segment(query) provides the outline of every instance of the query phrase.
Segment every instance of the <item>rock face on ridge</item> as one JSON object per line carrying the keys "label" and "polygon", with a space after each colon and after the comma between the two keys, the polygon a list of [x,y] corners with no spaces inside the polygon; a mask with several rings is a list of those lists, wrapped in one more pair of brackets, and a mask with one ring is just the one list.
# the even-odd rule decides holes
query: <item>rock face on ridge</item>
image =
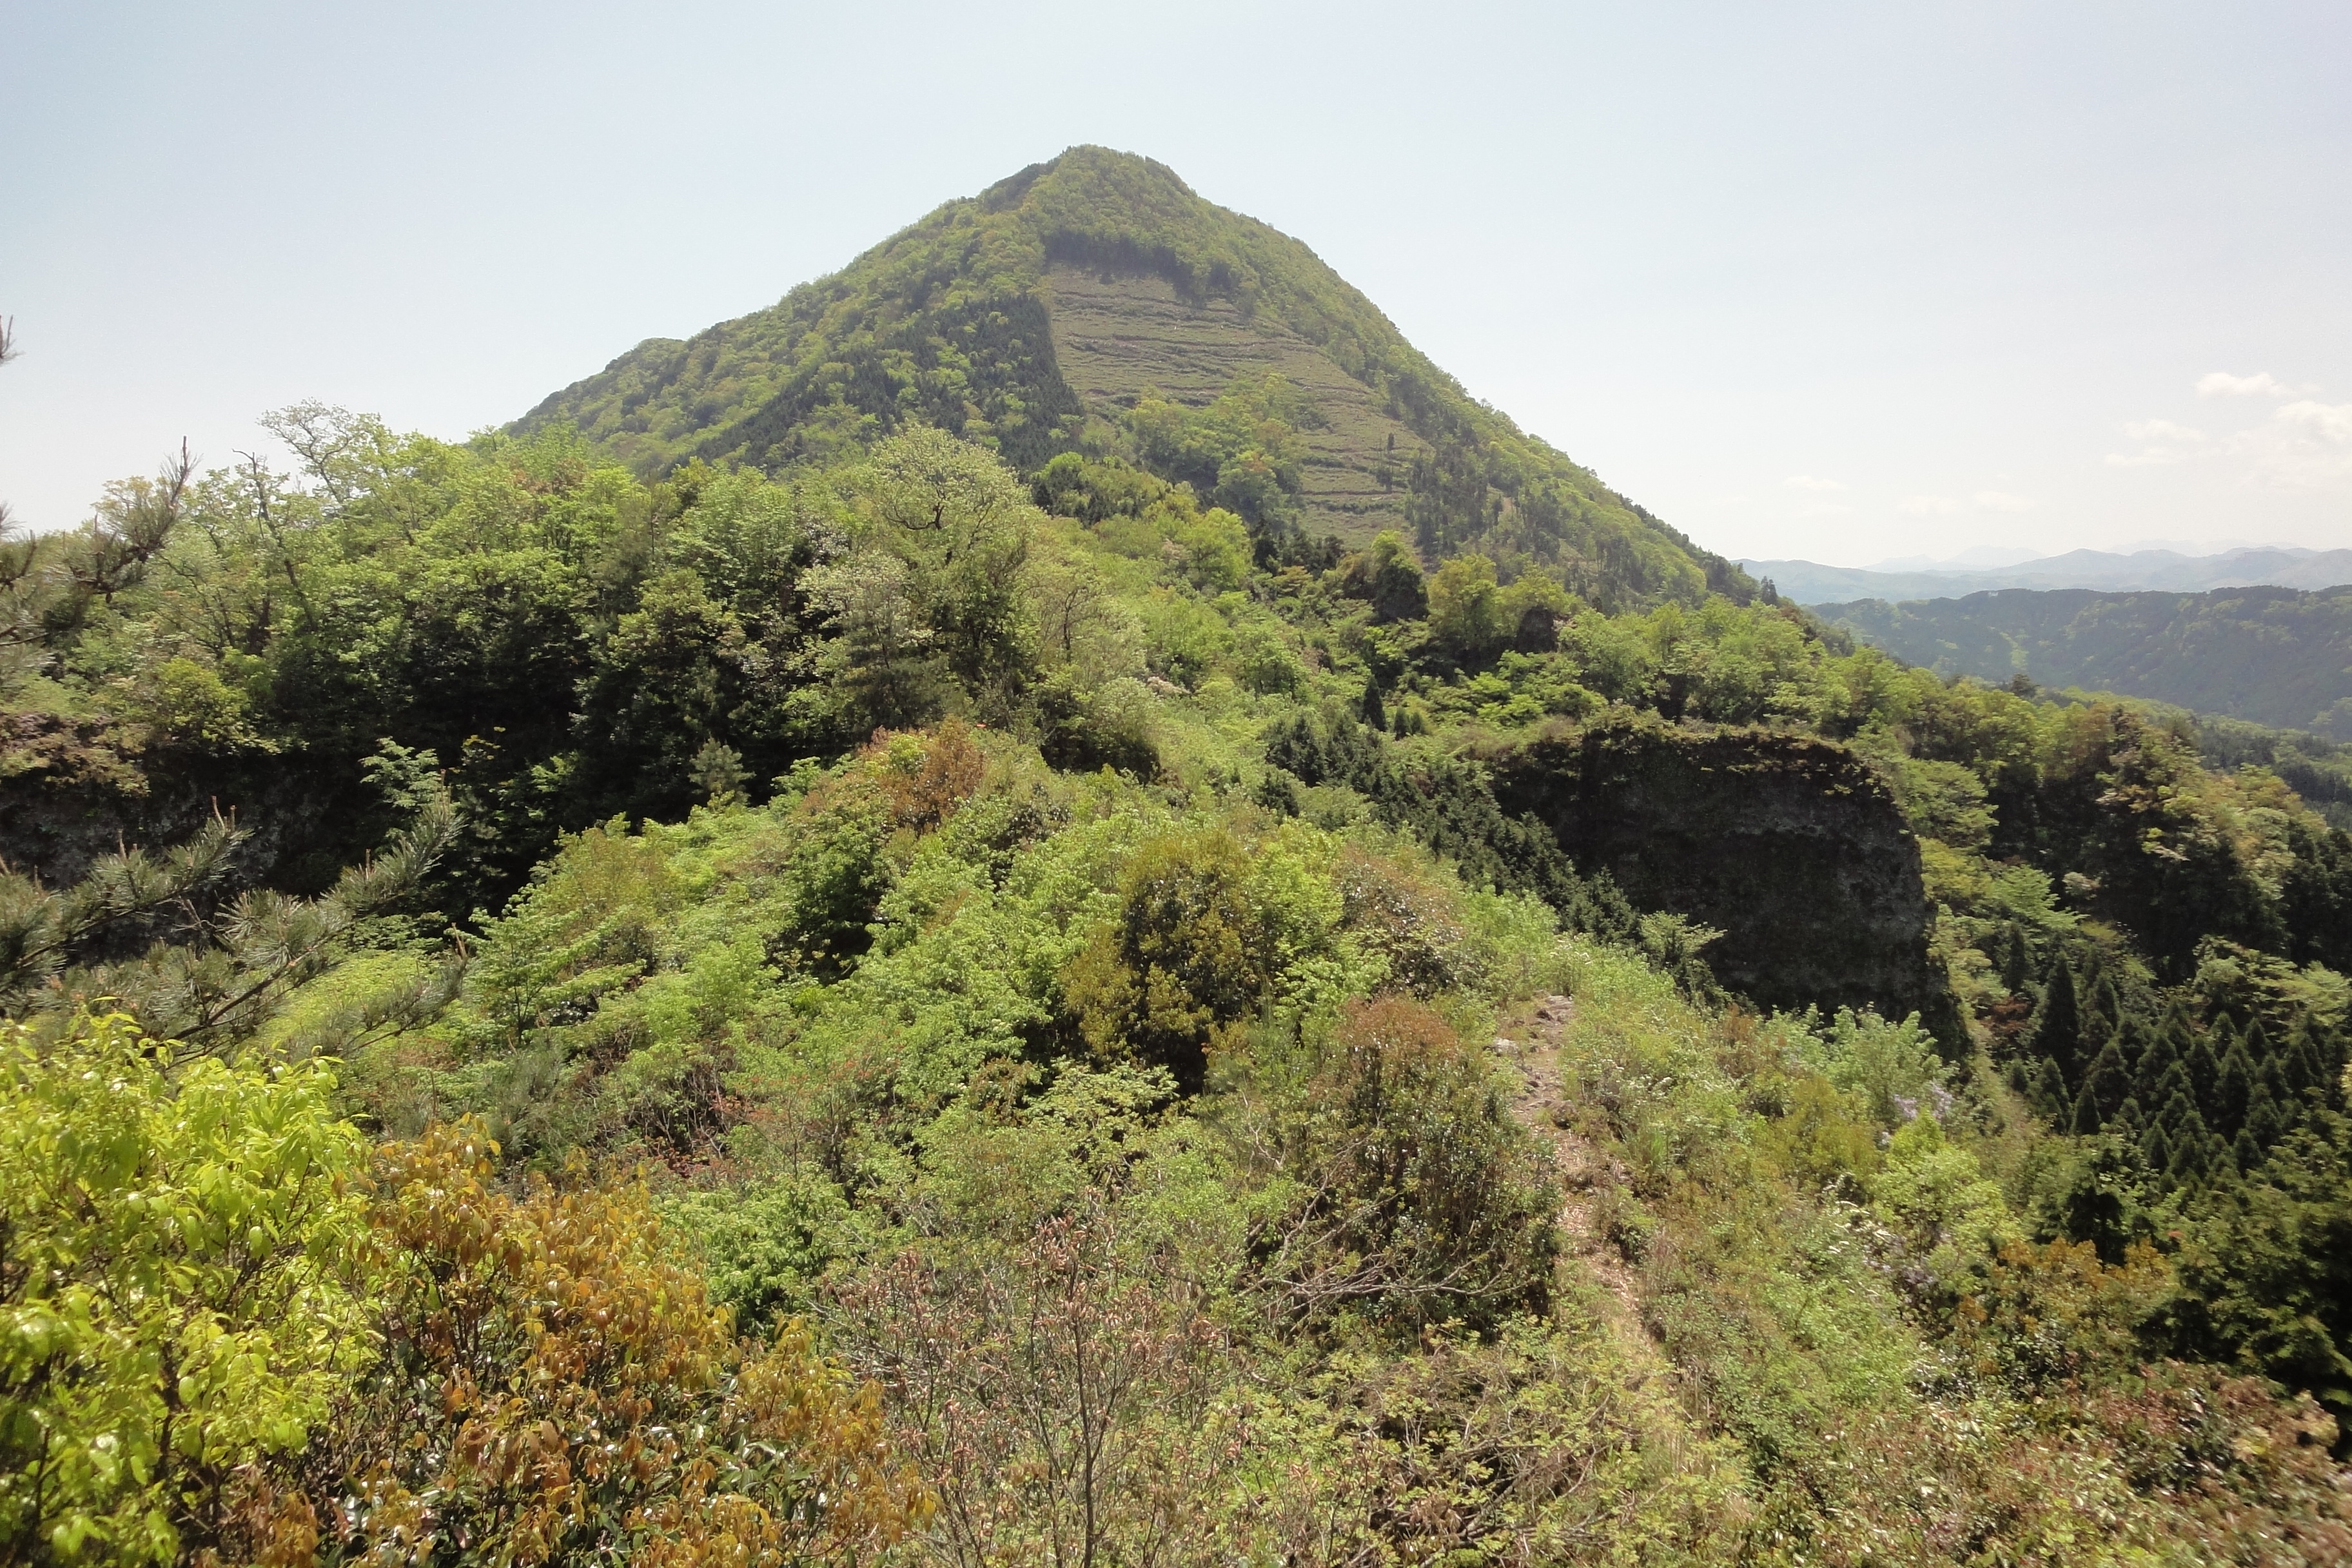
{"label": "rock face on ridge", "polygon": [[1549,826],[1583,871],[1609,870],[1638,908],[1673,910],[1725,933],[1702,954],[1725,985],[1769,1007],[1871,1007],[1897,1019],[1916,1010],[1940,1037],[1951,1037],[1958,1018],[1927,944],[1930,913],[1922,886],[1918,847],[1888,791],[1863,761],[1843,746],[1802,736],[1754,730],[1696,733],[1648,723],[1597,725],[1573,740],[1536,742],[1494,763],[1494,791],[1506,812],[1533,814]]}

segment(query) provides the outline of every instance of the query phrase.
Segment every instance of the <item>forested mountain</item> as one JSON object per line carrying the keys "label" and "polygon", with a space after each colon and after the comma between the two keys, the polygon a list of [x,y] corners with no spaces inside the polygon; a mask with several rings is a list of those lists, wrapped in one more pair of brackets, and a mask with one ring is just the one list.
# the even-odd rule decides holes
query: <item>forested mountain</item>
{"label": "forested mountain", "polygon": [[2122,553],[2081,550],[1992,569],[1884,570],[1833,567],[1800,560],[1745,561],[1738,563],[1759,580],[1769,579],[1783,595],[1808,605],[1875,598],[1895,601],[1958,597],[1984,592],[2015,589],[2078,589],[2196,593],[2218,588],[2264,585],[2318,590],[2352,583],[2352,551],[2252,546],[2197,557],[2160,549]]}
{"label": "forested mountain", "polygon": [[572,424],[649,479],[692,458],[782,469],[835,459],[914,419],[991,447],[1024,473],[1063,452],[1119,456],[1242,516],[1266,548],[1313,554],[1328,536],[1359,548],[1385,528],[1403,530],[1427,559],[1474,546],[1500,560],[1527,554],[1596,602],[1617,605],[1753,592],[1745,578],[1462,389],[1405,341],[1380,310],[1294,238],[1202,199],[1164,164],[1083,146],[936,211],[832,276],[795,289],[776,305],[679,342],[653,339],[544,402],[512,427],[516,435]]}
{"label": "forested mountain", "polygon": [[1816,612],[1873,646],[1939,673],[2000,681],[2021,672],[2043,684],[2117,692],[2281,728],[2305,729],[2341,739],[2352,736],[2352,588],[2316,592],[2254,586],[2194,594],[2011,590],[1899,603],[1873,600],[1819,605]]}
{"label": "forested mountain", "polygon": [[[1087,416],[1067,447],[1007,439],[1008,397],[923,405],[948,338],[892,338],[874,258],[688,353],[652,350],[562,419],[452,445],[312,405],[270,417],[298,467],[164,471],[110,487],[86,527],[0,550],[0,1564],[2286,1564],[2352,1561],[2352,842],[2292,785],[2342,811],[2344,761],[2316,738],[1911,666],[1729,580],[1489,415],[1479,462],[1595,522],[1538,543],[1517,499],[1480,533],[1331,545],[1196,453],[1246,404],[1260,457],[1306,426],[1307,374]],[[876,256],[959,256],[946,279],[1011,277],[1128,179],[1147,279],[1297,322],[1319,272],[1271,233],[1203,207],[1151,165],[1083,153],[940,216]],[[790,363],[712,381],[733,331],[753,346],[823,338]],[[639,406],[710,419],[623,431],[623,396],[677,386]],[[1402,356],[1355,384],[1395,398]]]}

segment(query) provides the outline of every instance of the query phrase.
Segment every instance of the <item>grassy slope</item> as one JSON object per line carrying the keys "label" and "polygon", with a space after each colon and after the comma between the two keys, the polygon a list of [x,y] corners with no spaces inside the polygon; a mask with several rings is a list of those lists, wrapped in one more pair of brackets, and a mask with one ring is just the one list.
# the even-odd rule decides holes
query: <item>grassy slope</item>
{"label": "grassy slope", "polygon": [[[1425,543],[1443,552],[1517,523],[1587,563],[1603,593],[1630,601],[1696,598],[1710,582],[1746,590],[1744,578],[1464,391],[1408,343],[1375,306],[1293,238],[1201,199],[1163,164],[1097,148],[1076,148],[969,198],[949,203],[832,276],[795,289],[774,307],[709,329],[689,341],[652,340],[540,405],[514,426],[520,433],[567,420],[646,474],[695,456],[779,467],[831,455],[914,416],[991,443],[1024,470],[1076,444],[1089,417],[1110,416],[1187,342],[1216,343],[1234,369],[1278,368],[1311,394],[1321,424],[1306,498],[1313,522],[1360,542],[1400,513],[1370,473],[1391,436],[1430,459],[1419,493]],[[1139,318],[1147,352],[1122,367],[1102,350],[1106,312]],[[1212,389],[1194,375],[1164,391],[1202,401]],[[1066,296],[1102,276],[1131,280],[1073,301]]]}

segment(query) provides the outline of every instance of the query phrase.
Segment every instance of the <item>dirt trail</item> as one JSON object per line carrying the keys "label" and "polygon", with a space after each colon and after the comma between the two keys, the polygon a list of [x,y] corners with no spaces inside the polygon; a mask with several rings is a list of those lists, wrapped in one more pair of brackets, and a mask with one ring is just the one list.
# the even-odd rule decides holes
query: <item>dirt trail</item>
{"label": "dirt trail", "polygon": [[1604,1189],[1623,1184],[1629,1173],[1581,1135],[1563,1124],[1568,1110],[1559,1047],[1562,1033],[1573,1017],[1574,1001],[1564,995],[1542,997],[1507,1025],[1509,1034],[1496,1040],[1496,1050],[1516,1068],[1521,1086],[1508,1104],[1513,1115],[1554,1152],[1565,1194],[1558,1217],[1565,1268],[1583,1270],[1601,1283],[1614,1306],[1609,1312],[1612,1332],[1648,1359],[1655,1359],[1656,1351],[1643,1325],[1639,1293],[1633,1272],[1601,1226],[1598,1197]]}

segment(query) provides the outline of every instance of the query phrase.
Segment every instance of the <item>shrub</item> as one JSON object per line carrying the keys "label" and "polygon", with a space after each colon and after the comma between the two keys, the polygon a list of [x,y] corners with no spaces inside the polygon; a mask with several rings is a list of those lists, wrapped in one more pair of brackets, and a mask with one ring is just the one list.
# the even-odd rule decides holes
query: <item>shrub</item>
{"label": "shrub", "polygon": [[1269,1134],[1294,1190],[1292,1202],[1259,1236],[1262,1271],[1288,1315],[1311,1320],[1346,1310],[1413,1324],[1458,1320],[1480,1328],[1547,1301],[1554,1249],[1554,1194],[1540,1156],[1502,1104],[1489,1062],[1430,1007],[1405,996],[1390,995],[1347,1005],[1334,1037]]}
{"label": "shrub", "polygon": [[81,1017],[43,1050],[21,1025],[0,1026],[0,1561],[145,1564],[222,1543],[232,1530],[240,1478],[264,1460],[299,1452],[343,1379],[365,1361],[365,1209],[352,1184],[366,1159],[362,1135],[333,1115],[331,1077],[317,1063],[273,1070],[199,1059],[174,1083],[159,1064],[168,1052],[121,1016]]}

